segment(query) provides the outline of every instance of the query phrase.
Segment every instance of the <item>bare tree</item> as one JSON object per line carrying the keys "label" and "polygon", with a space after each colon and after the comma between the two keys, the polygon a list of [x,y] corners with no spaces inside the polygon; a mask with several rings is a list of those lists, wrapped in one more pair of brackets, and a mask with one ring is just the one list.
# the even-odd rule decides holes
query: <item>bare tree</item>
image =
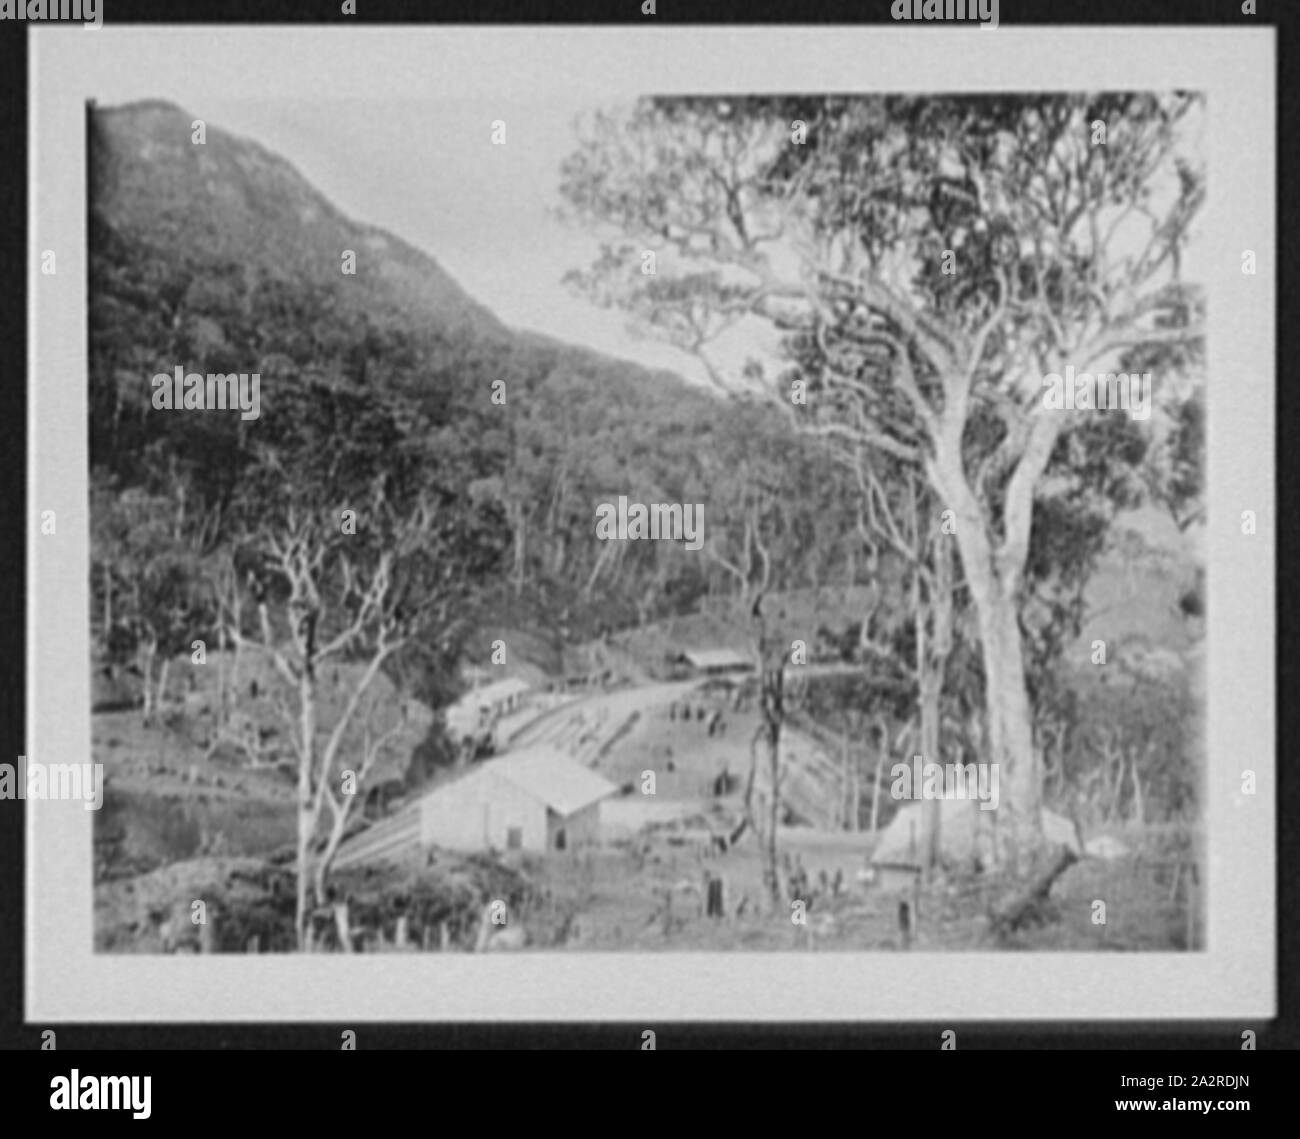
{"label": "bare tree", "polygon": [[[777,862],[777,837],[781,814],[781,737],[786,715],[784,681],[789,645],[781,639],[764,606],[774,582],[772,542],[779,529],[777,489],[767,484],[760,457],[751,462],[741,461],[728,471],[716,470],[710,480],[715,504],[726,503],[726,518],[713,521],[704,547],[708,557],[726,573],[735,586],[735,603],[749,625],[752,649],[757,675],[760,722],[750,743],[750,763],[744,799],[745,818],[730,838],[735,842],[748,826],[753,829],[759,844],[764,890],[774,906],[785,900]],[[755,809],[754,796],[761,751],[765,764],[766,797],[761,812]]]}
{"label": "bare tree", "polygon": [[[763,391],[798,429],[880,451],[915,465],[955,520],[955,537],[979,628],[990,758],[1001,766],[1011,820],[1003,835],[1033,842],[1040,833],[1041,770],[1035,747],[1018,612],[1026,571],[1035,500],[1056,446],[1080,421],[1044,406],[1042,380],[1046,374],[1113,366],[1127,350],[1163,345],[1190,358],[1202,343],[1200,291],[1182,283],[1180,254],[1205,193],[1202,171],[1181,153],[1192,97],[1116,94],[1095,96],[807,99],[669,98],[643,101],[627,114],[599,116],[565,166],[564,192],[580,218],[613,231],[594,267],[570,279],[599,303],[627,308],[647,330],[699,358],[714,382],[732,392]],[[716,358],[727,335],[756,322],[780,332],[806,392],[767,375],[759,362],[740,371]],[[661,249],[657,275],[631,273],[646,248]]]}
{"label": "bare tree", "polygon": [[363,789],[367,787],[369,778],[387,749],[402,735],[405,724],[405,715],[395,718],[388,727],[376,732],[375,724],[379,711],[376,701],[372,699],[368,708],[359,717],[362,729],[359,764],[356,771],[344,771],[339,795],[327,790],[324,800],[332,812],[325,844],[315,862],[314,887],[318,900],[326,897],[326,879],[347,829],[355,804],[364,800]]}
{"label": "bare tree", "polygon": [[[864,542],[884,541],[906,563],[911,581],[910,602],[916,639],[912,672],[916,684],[920,753],[927,762],[942,762],[942,703],[947,663],[953,647],[954,613],[954,556],[934,495],[916,469],[908,467],[897,473],[892,495],[869,455],[858,453],[853,461],[865,508],[859,512],[858,527]],[[941,861],[941,801],[932,799],[923,802],[923,865],[928,876],[933,873]]]}
{"label": "bare tree", "polygon": [[[453,596],[448,574],[426,575],[417,567],[433,544],[436,516],[427,498],[404,510],[392,506],[377,483],[368,508],[357,512],[357,533],[347,533],[339,523],[340,512],[310,512],[290,503],[282,519],[269,520],[246,535],[246,546],[258,555],[258,568],[248,580],[255,616],[255,628],[245,631],[228,615],[227,625],[237,645],[266,655],[285,684],[291,700],[276,701],[297,761],[298,873],[296,925],[300,948],[306,945],[310,884],[316,890],[316,904],[323,904],[327,872],[344,834],[354,798],[364,791],[366,778],[397,728],[375,734],[361,707],[384,667],[423,630],[447,633]],[[327,661],[353,661],[358,667],[342,707],[331,725],[321,723],[320,669]],[[350,728],[362,727],[363,743],[356,767],[349,766],[343,750]],[[332,819],[321,846],[318,842],[325,808]],[[355,774],[347,791],[342,777],[345,770]]]}

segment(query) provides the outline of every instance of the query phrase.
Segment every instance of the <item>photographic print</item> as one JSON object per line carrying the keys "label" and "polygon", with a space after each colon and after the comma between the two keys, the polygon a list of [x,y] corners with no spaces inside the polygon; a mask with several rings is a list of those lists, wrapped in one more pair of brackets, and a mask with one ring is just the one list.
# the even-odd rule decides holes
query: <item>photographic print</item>
{"label": "photographic print", "polygon": [[[572,993],[585,977],[624,978],[609,1013],[645,1008],[653,977],[690,976],[676,1015],[874,1015],[832,993],[970,966],[983,994],[889,1000],[886,1016],[996,1013],[1023,972],[1034,978],[1018,1015],[1131,1015],[1113,978],[1174,1016],[1212,1007],[1227,916],[1272,897],[1270,710],[1226,730],[1212,630],[1230,629],[1217,661],[1271,692],[1271,370],[1265,338],[1233,379],[1215,361],[1241,358],[1241,312],[1271,312],[1269,227],[1226,234],[1223,89],[1175,59],[1144,74],[1035,68],[966,81],[951,66],[972,39],[899,30],[855,33],[874,63],[855,80],[848,49],[818,69],[828,33],[749,32],[707,76],[680,32],[662,66],[617,73],[605,32],[530,44],[508,30],[381,32],[358,41],[347,95],[316,97],[339,40],[299,30],[266,88],[156,82],[139,63],[172,48],[217,70],[243,34],[108,30],[91,50],[42,32],[41,47],[89,60],[82,99],[60,98],[58,146],[85,246],[56,264],[86,283],[66,391],[85,460],[59,475],[79,487],[85,554],[59,571],[81,631],[58,655],[90,749],[80,765],[34,746],[14,778],[78,851],[78,953],[125,977],[168,976],[178,991],[212,974],[294,987],[320,969],[477,990],[492,1015],[570,1015],[524,987]],[[1217,419],[1214,381],[1258,388],[1257,419]],[[1248,881],[1215,877],[1241,833],[1259,848]],[[548,67],[565,58],[602,60],[595,79],[564,86]],[[454,60],[438,78],[380,77],[393,62]],[[790,981],[746,1014],[744,991],[778,972]],[[400,1018],[393,996],[337,1007]],[[1014,36],[1004,25],[976,47],[1015,56]],[[1223,476],[1255,470],[1248,491],[1220,499]],[[1267,905],[1238,936],[1271,942]],[[884,48],[911,53],[912,74],[878,62]],[[1172,960],[1195,982],[1152,988]],[[1271,1001],[1271,977],[1251,976],[1251,1000]],[[756,44],[786,61],[762,79]],[[1242,730],[1266,750],[1228,754]],[[1092,993],[1060,996],[1082,968]]]}

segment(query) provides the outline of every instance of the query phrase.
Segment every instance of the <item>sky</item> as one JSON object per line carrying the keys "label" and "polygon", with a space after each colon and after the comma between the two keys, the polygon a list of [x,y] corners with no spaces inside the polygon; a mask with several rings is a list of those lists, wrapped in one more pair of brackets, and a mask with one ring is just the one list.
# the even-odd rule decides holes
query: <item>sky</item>
{"label": "sky", "polygon": [[[212,126],[252,139],[287,159],[347,216],[388,230],[435,258],[467,292],[508,324],[704,381],[704,371],[692,358],[666,345],[631,334],[622,315],[596,308],[559,284],[566,271],[587,266],[598,252],[598,238],[558,217],[559,162],[575,148],[574,122],[580,114],[627,102],[639,92],[705,91],[701,71],[715,72],[714,90],[798,89],[808,81],[782,78],[789,59],[745,49],[743,30],[694,29],[687,40],[643,33],[629,51],[628,38],[560,28],[262,29],[106,27],[99,30],[43,29],[35,35],[34,75],[40,70],[42,44],[59,34],[60,73],[72,68],[87,95],[108,107],[150,98],[168,100]],[[769,330],[748,328],[718,355],[726,370],[737,370],[750,353],[772,362]],[[915,86],[878,63],[886,82],[900,91]],[[907,70],[907,49],[891,52],[887,67]],[[492,123],[506,123],[506,145],[492,145]],[[730,61],[723,75],[715,65],[723,36]],[[1183,266],[1195,278],[1195,242]]]}
{"label": "sky", "polygon": [[[351,218],[385,228],[433,257],[470,294],[506,323],[655,367],[669,367],[698,380],[703,374],[682,352],[629,334],[624,316],[594,307],[559,284],[566,271],[587,266],[599,251],[594,236],[559,219],[559,164],[575,145],[575,117],[612,101],[595,93],[553,87],[544,98],[498,86],[488,98],[474,92],[466,79],[474,64],[461,53],[438,89],[419,97],[430,84],[408,78],[405,97],[376,82],[373,95],[311,93],[322,73],[334,65],[356,68],[376,55],[356,52],[345,64],[338,59],[338,37],[309,36],[329,48],[308,62],[265,50],[265,36],[252,55],[269,57],[260,70],[234,42],[229,52],[213,49],[194,67],[195,41],[178,32],[108,28],[85,36],[89,49],[109,42],[113,50],[84,52],[85,90],[103,107],[163,98],[213,127],[252,139],[289,160],[308,181]],[[492,145],[492,122],[506,123],[506,145]],[[437,60],[436,33],[425,33],[425,56]],[[237,32],[207,28],[216,40],[237,38]],[[419,65],[409,58],[391,70],[398,75]],[[232,72],[223,59],[227,54],[238,61]]]}

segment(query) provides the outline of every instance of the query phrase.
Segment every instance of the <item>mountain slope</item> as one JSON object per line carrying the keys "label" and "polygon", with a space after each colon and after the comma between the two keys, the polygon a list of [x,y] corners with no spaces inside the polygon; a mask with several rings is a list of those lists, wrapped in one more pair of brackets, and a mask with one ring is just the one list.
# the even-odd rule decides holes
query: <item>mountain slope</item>
{"label": "mountain slope", "polygon": [[[346,218],[285,159],[250,141],[207,124],[205,143],[193,143],[192,115],[167,102],[145,102],[93,112],[94,142],[93,199],[103,218],[125,237],[203,253],[217,262],[241,262],[287,280],[346,286],[354,304],[373,312],[423,318],[433,311],[446,324],[468,326],[478,333],[502,333],[504,327],[487,309],[470,298],[432,258],[380,228]],[[356,253],[356,276],[342,273],[344,250]]]}
{"label": "mountain slope", "polygon": [[[230,501],[259,449],[284,443],[305,413],[335,399],[389,412],[462,474],[464,510],[500,510],[516,550],[508,577],[479,584],[498,595],[491,611],[509,629],[550,622],[546,635],[581,641],[600,629],[681,610],[704,588],[705,566],[668,543],[615,550],[595,539],[591,518],[598,503],[624,493],[642,501],[696,501],[702,461],[740,431],[721,398],[667,371],[653,371],[539,334],[508,329],[431,258],[383,229],[346,218],[285,159],[207,123],[205,143],[194,143],[191,114],[169,103],[145,102],[112,109],[88,108],[91,460],[98,515],[106,517],[132,487],[163,498],[187,495],[208,511]],[[153,375],[180,367],[187,372],[258,372],[264,413],[252,423],[231,415],[161,415],[151,407]],[[344,250],[356,252],[356,275],[342,273]],[[340,442],[357,428],[340,421]]]}

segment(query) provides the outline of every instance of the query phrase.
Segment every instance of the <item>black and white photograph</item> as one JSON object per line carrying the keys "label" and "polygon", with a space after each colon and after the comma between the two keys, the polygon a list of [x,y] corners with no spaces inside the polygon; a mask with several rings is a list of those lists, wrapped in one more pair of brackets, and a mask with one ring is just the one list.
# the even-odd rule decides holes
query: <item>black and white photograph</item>
{"label": "black and white photograph", "polygon": [[[1211,32],[1127,36],[1002,27],[973,33],[909,29],[672,30],[641,42],[594,29],[259,30],[139,27],[38,35],[33,54],[34,470],[36,716],[52,723],[7,778],[29,801],[29,997],[51,1008],[95,1012],[42,946],[73,944],[113,1015],[473,1017],[612,1015],[819,1017],[1222,1015],[1225,1005],[1267,1012],[1273,999],[1272,128],[1267,42],[1244,33],[1213,41],[1262,77],[1229,85],[1206,61]],[[1072,36],[1071,63],[1034,47]]]}

